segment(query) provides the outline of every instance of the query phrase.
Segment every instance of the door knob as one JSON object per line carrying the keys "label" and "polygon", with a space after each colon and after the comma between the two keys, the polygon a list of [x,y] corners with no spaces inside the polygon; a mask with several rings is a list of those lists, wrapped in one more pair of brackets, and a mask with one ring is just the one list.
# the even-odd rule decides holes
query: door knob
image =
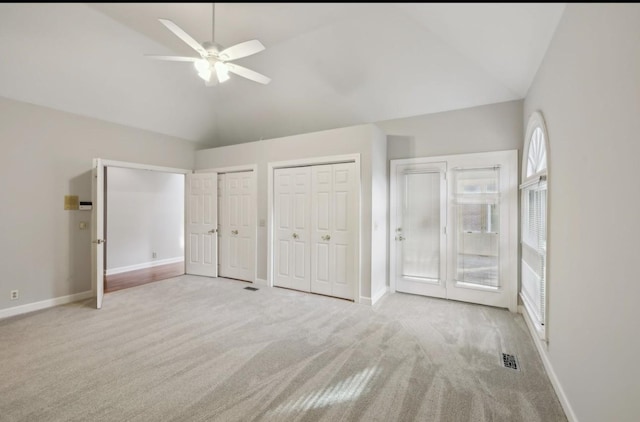
{"label": "door knob", "polygon": [[209,234],[213,234],[217,232],[217,229],[212,229],[208,231]]}
{"label": "door knob", "polygon": [[397,241],[401,241],[406,240],[404,239],[406,238],[401,235],[397,236],[396,235],[396,239]]}
{"label": "door knob", "polygon": [[325,235],[320,238],[325,241],[329,241],[331,238],[331,236],[329,235]]}
{"label": "door knob", "polygon": [[238,230],[233,230],[230,232],[234,235],[238,235]]}
{"label": "door knob", "polygon": [[299,237],[300,236],[296,233],[293,233],[292,236],[294,239],[298,239]]}
{"label": "door knob", "polygon": [[107,240],[100,239],[98,239],[91,242],[99,245],[107,242],[105,241]]}

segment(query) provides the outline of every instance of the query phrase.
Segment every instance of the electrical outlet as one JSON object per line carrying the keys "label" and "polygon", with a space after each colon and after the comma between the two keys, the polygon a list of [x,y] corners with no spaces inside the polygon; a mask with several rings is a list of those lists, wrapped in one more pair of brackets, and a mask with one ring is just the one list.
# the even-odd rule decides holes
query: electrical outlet
{"label": "electrical outlet", "polygon": [[155,258],[153,259],[157,258],[157,253],[156,252],[152,252],[152,258]]}
{"label": "electrical outlet", "polygon": [[13,300],[17,300],[19,297],[19,291],[17,290],[12,290],[10,294],[10,299]]}

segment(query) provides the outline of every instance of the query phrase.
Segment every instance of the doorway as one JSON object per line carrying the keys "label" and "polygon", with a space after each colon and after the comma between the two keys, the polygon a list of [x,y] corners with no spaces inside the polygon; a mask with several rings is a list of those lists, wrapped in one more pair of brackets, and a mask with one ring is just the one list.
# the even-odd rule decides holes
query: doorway
{"label": "doorway", "polygon": [[391,160],[390,203],[390,262],[391,290],[401,292],[444,298],[507,308],[515,312],[517,307],[517,150],[496,152],[395,160]]}
{"label": "doorway", "polygon": [[185,175],[181,174],[116,167],[107,167],[105,175],[105,228],[106,232],[105,255],[105,293],[165,279],[184,274],[184,199]]}
{"label": "doorway", "polygon": [[91,264],[92,289],[96,298],[96,308],[99,309],[103,306],[104,290],[105,257],[106,253],[105,244],[106,240],[105,221],[105,184],[106,168],[113,167],[154,171],[187,175],[192,170],[155,166],[96,158],[93,159],[92,174],[92,214],[91,219],[92,223]]}

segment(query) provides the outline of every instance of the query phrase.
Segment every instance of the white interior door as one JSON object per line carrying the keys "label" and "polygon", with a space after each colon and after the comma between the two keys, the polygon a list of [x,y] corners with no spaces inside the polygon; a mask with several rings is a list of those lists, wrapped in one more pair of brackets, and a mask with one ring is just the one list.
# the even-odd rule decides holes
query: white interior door
{"label": "white interior door", "polygon": [[220,255],[221,259],[220,268],[220,276],[255,282],[255,246],[256,238],[255,179],[253,171],[246,171],[222,174],[218,175],[220,207]]}
{"label": "white interior door", "polygon": [[102,307],[104,292],[104,201],[104,167],[101,159],[94,159],[92,173],[92,276],[92,287],[96,295],[96,308],[99,309]]}
{"label": "white interior door", "polygon": [[187,233],[186,252],[186,274],[217,277],[218,264],[217,239],[217,173],[200,173],[196,174],[187,174],[187,213],[186,229]]}
{"label": "white interior door", "polygon": [[300,167],[296,168],[274,169],[274,219],[273,285],[304,291],[310,291],[310,247],[309,243],[310,205],[310,195],[311,171],[310,167]]}
{"label": "white interior door", "polygon": [[390,249],[395,260],[391,275],[395,278],[395,290],[402,292],[446,298],[446,200],[447,191],[445,178],[446,172],[446,163],[435,162],[426,164],[414,163],[396,165],[392,164],[392,179],[391,196],[395,199],[391,214],[392,242]]}
{"label": "white interior door", "polygon": [[345,164],[321,165],[311,167],[311,234],[310,238],[311,252],[311,292],[349,299],[354,299],[356,279],[355,274],[355,266],[358,262],[354,251],[357,217],[355,171],[355,163],[343,163]]}

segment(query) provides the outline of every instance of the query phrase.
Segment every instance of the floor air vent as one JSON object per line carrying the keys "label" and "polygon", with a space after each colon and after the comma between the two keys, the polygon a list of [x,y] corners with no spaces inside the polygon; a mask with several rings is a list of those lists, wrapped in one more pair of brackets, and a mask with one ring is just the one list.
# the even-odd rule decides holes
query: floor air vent
{"label": "floor air vent", "polygon": [[515,370],[519,370],[519,367],[517,359],[515,355],[508,354],[506,353],[502,353],[502,358],[503,366],[506,368],[514,369]]}
{"label": "floor air vent", "polygon": [[256,291],[260,289],[253,287],[252,287],[246,287],[243,289],[251,291]]}

